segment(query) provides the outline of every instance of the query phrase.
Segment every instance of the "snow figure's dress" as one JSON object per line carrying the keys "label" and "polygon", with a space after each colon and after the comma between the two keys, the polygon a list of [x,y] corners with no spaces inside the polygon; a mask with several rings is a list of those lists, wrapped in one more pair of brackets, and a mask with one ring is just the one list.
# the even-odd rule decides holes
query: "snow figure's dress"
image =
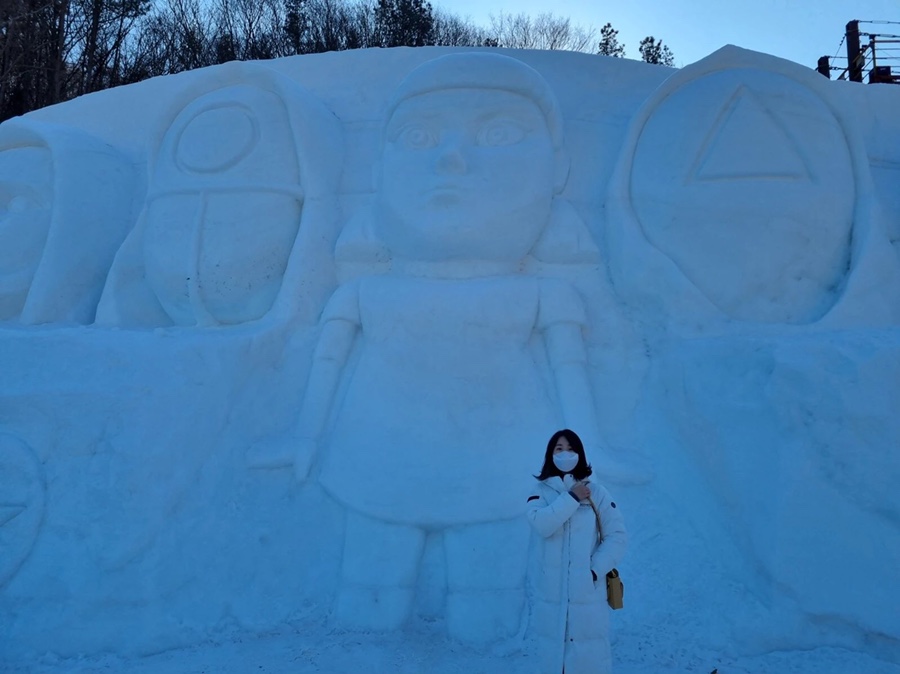
{"label": "snow figure's dress", "polygon": [[[365,278],[340,290],[326,311],[325,320],[341,319],[360,325],[359,356],[329,441],[320,480],[338,501],[378,519],[427,526],[448,526],[516,517],[521,511],[521,499],[498,483],[502,475],[528,475],[533,462],[524,448],[534,445],[534,438],[557,421],[557,415],[530,348],[533,334],[559,321],[583,321],[583,312],[571,290],[561,283],[527,277],[460,279],[407,279],[390,275]],[[399,490],[388,489],[372,475],[410,475]],[[487,457],[496,465],[479,468]]]}
{"label": "snow figure's dress", "polygon": [[[562,225],[558,196],[569,173],[558,106],[545,80],[527,65],[500,55],[460,54],[429,61],[409,75],[394,94],[386,114],[374,231],[391,256],[386,273],[360,277],[338,288],[321,318],[322,329],[298,424],[299,445],[294,466],[299,478],[305,479],[320,448],[319,479],[328,492],[348,509],[341,586],[334,615],[343,626],[389,629],[401,625],[413,607],[423,556],[442,560],[431,586],[447,586],[443,611],[450,633],[459,638],[488,642],[514,635],[521,627],[529,530],[521,515],[521,499],[527,489],[534,443],[562,422],[585,429],[596,448],[598,432],[587,373],[583,335],[586,314],[576,291],[565,281],[526,274],[527,261],[545,249],[562,250],[547,242]],[[559,238],[583,244],[570,246],[571,260],[583,260],[587,239],[574,230]]]}

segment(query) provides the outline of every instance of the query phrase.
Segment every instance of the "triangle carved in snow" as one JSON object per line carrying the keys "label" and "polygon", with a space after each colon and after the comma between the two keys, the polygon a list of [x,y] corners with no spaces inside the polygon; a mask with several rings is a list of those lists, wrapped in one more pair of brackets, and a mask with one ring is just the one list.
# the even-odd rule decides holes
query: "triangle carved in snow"
{"label": "triangle carved in snow", "polygon": [[760,180],[812,180],[807,164],[798,150],[793,135],[763,102],[745,86],[740,86],[723,107],[701,146],[696,159],[688,173],[686,183],[755,179]]}

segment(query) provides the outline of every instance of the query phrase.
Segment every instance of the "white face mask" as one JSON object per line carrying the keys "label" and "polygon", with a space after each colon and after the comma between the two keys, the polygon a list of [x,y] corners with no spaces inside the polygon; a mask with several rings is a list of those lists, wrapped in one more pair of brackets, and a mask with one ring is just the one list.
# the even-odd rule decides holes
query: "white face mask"
{"label": "white face mask", "polygon": [[565,452],[553,453],[553,460],[554,464],[562,473],[569,473],[576,467],[579,457],[577,453],[573,451],[563,451]]}

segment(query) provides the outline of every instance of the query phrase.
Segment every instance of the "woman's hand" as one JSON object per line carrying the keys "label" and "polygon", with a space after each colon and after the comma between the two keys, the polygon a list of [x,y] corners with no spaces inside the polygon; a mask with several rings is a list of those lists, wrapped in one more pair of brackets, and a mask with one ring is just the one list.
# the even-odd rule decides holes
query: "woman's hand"
{"label": "woman's hand", "polygon": [[590,489],[588,484],[584,482],[580,482],[573,487],[571,491],[579,500],[583,501],[589,498],[591,494]]}

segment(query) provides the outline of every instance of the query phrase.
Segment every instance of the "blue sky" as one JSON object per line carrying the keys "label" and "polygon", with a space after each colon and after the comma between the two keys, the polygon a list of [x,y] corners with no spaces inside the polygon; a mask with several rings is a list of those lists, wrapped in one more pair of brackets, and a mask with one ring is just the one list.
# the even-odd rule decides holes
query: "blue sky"
{"label": "blue sky", "polygon": [[[643,36],[651,35],[664,41],[674,53],[677,67],[699,60],[727,43],[767,53],[815,67],[818,57],[835,54],[843,36],[845,24],[852,19],[900,21],[900,0],[701,0],[621,0],[603,3],[593,0],[432,0],[433,5],[487,25],[491,14],[524,12],[534,14],[550,11],[560,16],[567,16],[577,23],[598,28],[608,21],[619,31],[619,38],[626,46],[628,58],[639,58],[638,43]],[[872,32],[900,34],[900,25],[860,26]],[[839,54],[842,58],[836,65],[845,66],[846,50],[841,45]]]}

